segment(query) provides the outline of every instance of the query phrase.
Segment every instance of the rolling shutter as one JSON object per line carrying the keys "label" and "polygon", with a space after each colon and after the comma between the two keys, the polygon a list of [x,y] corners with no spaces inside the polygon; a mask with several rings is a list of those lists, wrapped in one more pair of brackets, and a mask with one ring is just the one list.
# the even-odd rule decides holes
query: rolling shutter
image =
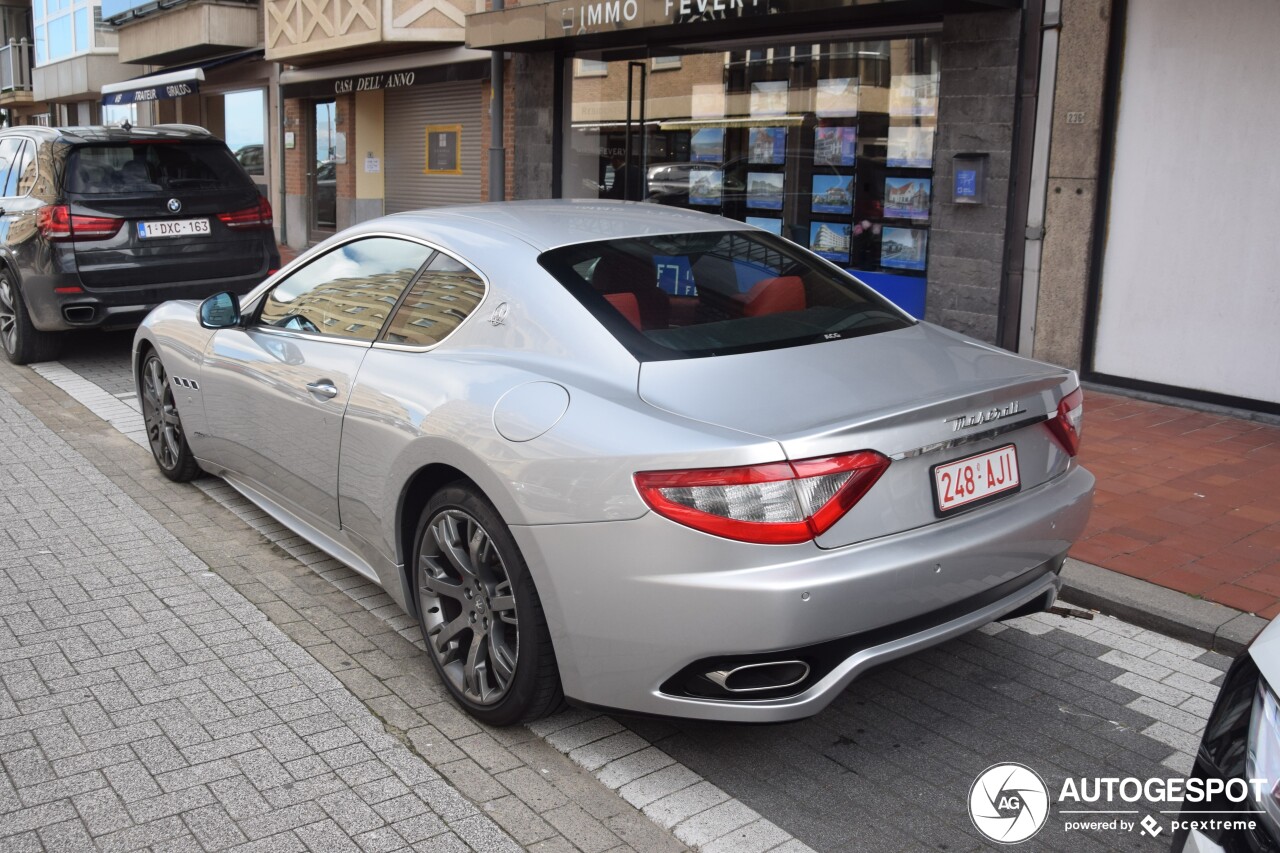
{"label": "rolling shutter", "polygon": [[[481,85],[477,80],[387,90],[385,98],[385,211],[389,213],[454,204],[481,203],[481,171],[483,164]],[[460,156],[461,175],[424,175],[425,161],[426,127],[430,125],[461,125]]]}

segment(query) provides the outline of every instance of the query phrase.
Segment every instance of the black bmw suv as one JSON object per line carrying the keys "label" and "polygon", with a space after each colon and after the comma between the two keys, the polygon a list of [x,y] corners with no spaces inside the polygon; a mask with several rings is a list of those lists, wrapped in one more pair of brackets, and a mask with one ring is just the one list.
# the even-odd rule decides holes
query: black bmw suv
{"label": "black bmw suv", "polygon": [[190,126],[163,125],[149,128],[83,127],[51,128],[24,126],[0,131],[0,347],[11,362],[22,364],[56,357],[61,332],[81,328],[133,327],[157,304],[172,299],[201,299],[220,291],[247,292],[280,265],[270,205],[223,142],[202,129]]}

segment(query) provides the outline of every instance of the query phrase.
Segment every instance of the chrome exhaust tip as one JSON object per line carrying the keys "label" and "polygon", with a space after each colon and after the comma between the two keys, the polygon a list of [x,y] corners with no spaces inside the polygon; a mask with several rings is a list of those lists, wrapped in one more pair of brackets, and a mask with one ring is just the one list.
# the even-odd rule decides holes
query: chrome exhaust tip
{"label": "chrome exhaust tip", "polygon": [[810,668],[807,663],[797,660],[788,660],[747,664],[728,669],[724,669],[706,672],[705,677],[722,689],[730,693],[743,694],[784,689],[801,684],[809,676]]}

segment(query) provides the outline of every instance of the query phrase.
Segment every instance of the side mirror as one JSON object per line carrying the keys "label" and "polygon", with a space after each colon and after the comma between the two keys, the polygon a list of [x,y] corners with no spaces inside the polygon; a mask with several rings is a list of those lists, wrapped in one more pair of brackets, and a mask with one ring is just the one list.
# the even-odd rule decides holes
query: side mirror
{"label": "side mirror", "polygon": [[221,292],[204,300],[199,307],[199,319],[202,326],[211,329],[219,329],[235,327],[240,324],[241,318],[239,299],[236,295],[230,292]]}

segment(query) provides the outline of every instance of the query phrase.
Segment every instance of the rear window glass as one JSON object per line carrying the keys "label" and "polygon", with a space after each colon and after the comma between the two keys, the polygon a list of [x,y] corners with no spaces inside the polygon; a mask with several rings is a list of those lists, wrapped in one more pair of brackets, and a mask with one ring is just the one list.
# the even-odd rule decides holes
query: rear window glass
{"label": "rear window glass", "polygon": [[232,188],[252,186],[251,180],[222,143],[171,142],[80,146],[72,152],[67,163],[66,191],[86,195],[124,193],[159,192],[174,190]]}
{"label": "rear window glass", "polygon": [[912,323],[871,289],[779,237],[754,231],[727,231],[643,237],[572,245],[543,253],[539,262],[642,361],[739,353],[840,339],[905,328]]}

